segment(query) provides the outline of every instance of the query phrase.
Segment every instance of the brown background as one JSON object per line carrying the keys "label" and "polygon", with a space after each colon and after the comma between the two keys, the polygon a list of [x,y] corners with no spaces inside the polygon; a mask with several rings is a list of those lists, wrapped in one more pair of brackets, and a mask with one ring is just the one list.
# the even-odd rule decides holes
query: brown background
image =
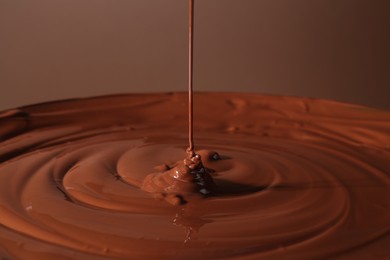
{"label": "brown background", "polygon": [[[390,0],[196,0],[195,89],[202,91],[245,91],[327,98],[390,109]],[[187,0],[0,0],[0,109],[51,100],[114,93],[162,91],[186,91],[187,70]]]}

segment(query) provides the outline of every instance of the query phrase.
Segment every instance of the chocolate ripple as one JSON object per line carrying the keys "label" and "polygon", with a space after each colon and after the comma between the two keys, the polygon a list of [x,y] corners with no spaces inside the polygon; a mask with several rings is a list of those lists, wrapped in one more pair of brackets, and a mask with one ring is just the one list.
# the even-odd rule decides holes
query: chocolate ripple
{"label": "chocolate ripple", "polygon": [[390,113],[353,105],[321,100],[248,94],[208,93],[196,93],[195,122],[196,144],[204,166],[214,180],[217,189],[209,197],[195,197],[184,205],[172,205],[161,196],[156,196],[141,189],[145,178],[152,173],[165,172],[186,157],[186,95],[181,93],[121,95],[47,103],[4,112],[0,116],[0,255],[3,259],[112,259],[219,258],[262,259],[372,258],[387,258],[390,254],[390,163]]}

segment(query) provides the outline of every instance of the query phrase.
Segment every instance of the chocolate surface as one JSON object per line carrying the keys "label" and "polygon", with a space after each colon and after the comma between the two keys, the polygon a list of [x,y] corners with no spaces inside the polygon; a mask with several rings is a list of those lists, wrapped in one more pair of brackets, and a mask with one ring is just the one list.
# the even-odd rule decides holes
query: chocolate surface
{"label": "chocolate surface", "polygon": [[[231,258],[250,259],[387,258],[390,254],[390,113],[365,107],[322,100],[249,94],[209,93],[195,93],[196,106],[194,112],[197,153],[201,154],[203,164],[216,187],[211,197],[194,196],[185,204],[174,204],[141,189],[146,176],[157,172],[167,172],[186,156],[188,118],[186,93],[168,93],[164,94],[140,94],[109,96],[47,103],[1,112],[0,118],[0,257],[7,259],[155,259]],[[193,194],[192,186],[178,187],[178,193],[186,190]]]}

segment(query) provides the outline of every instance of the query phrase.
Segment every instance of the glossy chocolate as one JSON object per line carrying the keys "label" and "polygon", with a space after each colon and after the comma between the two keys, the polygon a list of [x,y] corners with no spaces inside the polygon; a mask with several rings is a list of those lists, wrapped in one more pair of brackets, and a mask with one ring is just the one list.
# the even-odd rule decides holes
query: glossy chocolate
{"label": "glossy chocolate", "polygon": [[[176,193],[184,193],[189,203],[169,203],[165,197],[142,190],[146,176],[158,173],[172,173],[171,169],[184,163],[188,124],[187,97],[185,93],[119,95],[48,103],[6,111],[0,114],[0,257],[7,259],[192,259],[196,258],[211,259],[225,258],[254,259],[308,259],[331,258],[350,259],[385,258],[390,255],[390,176],[390,113],[365,107],[322,100],[249,94],[209,93],[195,93],[195,122],[197,153],[201,156],[207,183],[212,193],[208,197],[193,195],[200,194],[199,183],[175,185]],[[169,187],[164,184],[155,187]]]}

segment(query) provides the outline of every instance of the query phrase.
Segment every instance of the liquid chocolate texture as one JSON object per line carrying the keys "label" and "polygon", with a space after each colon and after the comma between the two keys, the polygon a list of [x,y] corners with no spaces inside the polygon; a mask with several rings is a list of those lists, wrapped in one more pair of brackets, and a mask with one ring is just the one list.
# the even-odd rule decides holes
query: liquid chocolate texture
{"label": "liquid chocolate texture", "polygon": [[[188,159],[183,146],[187,139],[188,119],[186,111],[187,101],[185,92],[165,94],[131,94],[55,102],[25,107],[0,113],[0,259],[212,259],[229,258],[252,259],[386,259],[390,254],[390,136],[390,113],[331,101],[249,94],[195,93],[197,100],[196,113],[197,157]],[[188,180],[188,171],[194,171],[193,178]],[[210,190],[213,194],[205,199],[202,193],[207,194]]]}

